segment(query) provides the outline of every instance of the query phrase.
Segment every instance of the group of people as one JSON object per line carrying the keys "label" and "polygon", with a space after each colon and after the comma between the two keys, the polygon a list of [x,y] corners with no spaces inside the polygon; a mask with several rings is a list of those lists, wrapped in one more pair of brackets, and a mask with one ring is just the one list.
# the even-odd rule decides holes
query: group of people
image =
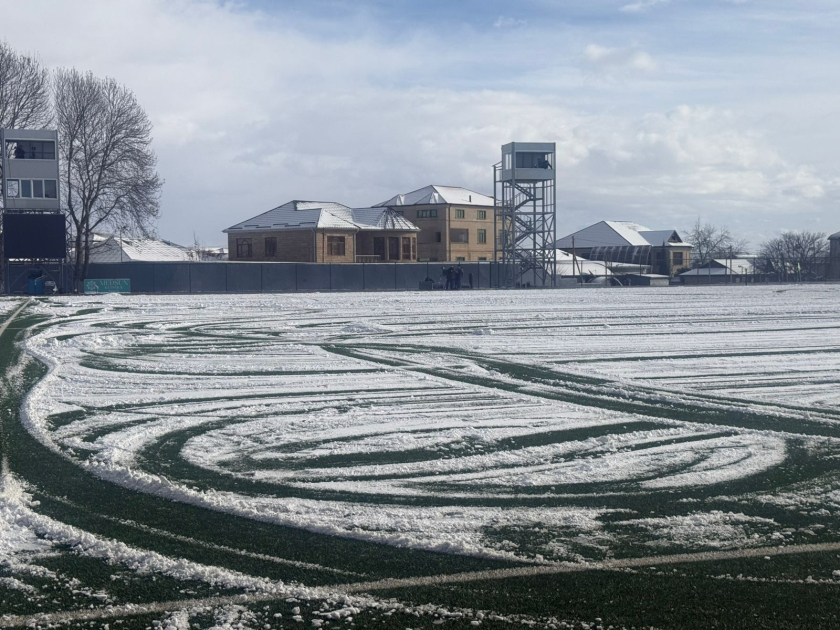
{"label": "group of people", "polygon": [[[456,267],[450,267],[442,269],[442,276],[445,280],[445,290],[462,290],[464,271],[460,264]],[[471,272],[468,276],[468,285],[471,290],[473,287],[473,277]]]}

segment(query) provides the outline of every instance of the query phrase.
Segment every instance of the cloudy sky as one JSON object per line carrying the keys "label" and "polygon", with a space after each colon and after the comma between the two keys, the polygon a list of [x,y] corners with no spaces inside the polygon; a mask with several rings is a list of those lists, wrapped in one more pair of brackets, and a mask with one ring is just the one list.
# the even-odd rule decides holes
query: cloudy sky
{"label": "cloudy sky", "polygon": [[165,178],[159,234],[188,244],[195,234],[206,245],[225,243],[221,229],[292,199],[329,200],[362,207],[432,183],[463,186],[492,195],[492,163],[499,161],[500,145],[510,141],[556,141],[558,152],[559,236],[601,219],[635,220],[651,228],[688,227],[698,218],[725,225],[756,243],[784,229],[840,231],[840,2],[827,0],[311,0],[218,2],[201,0],[86,0],[82,2],[0,0],[6,41],[19,50],[38,53],[48,67],[71,66],[116,78],[134,90],[152,118],[160,173]]}

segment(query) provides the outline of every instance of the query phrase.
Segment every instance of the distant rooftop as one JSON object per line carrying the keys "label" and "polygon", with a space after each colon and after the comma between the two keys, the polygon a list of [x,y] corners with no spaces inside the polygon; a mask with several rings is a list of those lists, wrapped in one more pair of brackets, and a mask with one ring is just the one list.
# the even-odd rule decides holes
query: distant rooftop
{"label": "distant rooftop", "polygon": [[389,207],[423,205],[440,205],[444,204],[485,206],[494,207],[494,198],[483,194],[460,187],[430,185],[411,192],[397,195],[386,201],[377,204],[373,207]]}
{"label": "distant rooftop", "polygon": [[388,208],[352,208],[333,202],[326,202],[293,200],[257,216],[227,228],[224,233],[311,229],[380,230],[419,231],[418,227]]}
{"label": "distant rooftop", "polygon": [[556,243],[556,247],[567,251],[573,248],[585,248],[619,246],[673,246],[692,247],[684,241],[675,229],[653,230],[634,222],[628,221],[602,221],[559,239]]}

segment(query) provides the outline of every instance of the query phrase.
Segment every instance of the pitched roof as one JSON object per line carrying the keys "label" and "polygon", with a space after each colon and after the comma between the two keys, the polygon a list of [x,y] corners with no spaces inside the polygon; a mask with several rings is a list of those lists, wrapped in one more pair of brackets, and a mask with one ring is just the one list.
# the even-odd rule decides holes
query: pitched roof
{"label": "pitched roof", "polygon": [[90,259],[91,263],[108,263],[138,261],[154,262],[159,261],[192,261],[193,256],[189,249],[168,241],[155,239],[138,239],[130,237],[95,235],[93,244],[91,248]]}
{"label": "pitched roof", "polygon": [[676,230],[651,230],[637,223],[628,221],[602,221],[559,239],[554,246],[569,251],[572,247],[572,240],[574,236],[574,248],[584,248],[618,246],[661,246],[663,242],[671,245],[678,243],[687,247],[691,247],[691,245],[684,243]]}
{"label": "pitched roof", "polygon": [[393,206],[436,205],[448,204],[482,206],[494,207],[494,198],[460,187],[429,185],[417,190],[403,194],[399,194],[386,201],[377,204],[373,207]]}
{"label": "pitched roof", "polygon": [[755,267],[755,258],[733,258],[731,259],[713,259],[711,262],[697,268],[684,272],[678,275],[738,275],[754,273]]}
{"label": "pitched roof", "polygon": [[840,240],[840,232],[838,232],[833,234],[828,237],[829,240]]}
{"label": "pitched roof", "polygon": [[381,230],[419,231],[419,227],[387,208],[362,208],[352,209],[339,203],[294,200],[223,230],[224,233],[238,232],[312,229]]}

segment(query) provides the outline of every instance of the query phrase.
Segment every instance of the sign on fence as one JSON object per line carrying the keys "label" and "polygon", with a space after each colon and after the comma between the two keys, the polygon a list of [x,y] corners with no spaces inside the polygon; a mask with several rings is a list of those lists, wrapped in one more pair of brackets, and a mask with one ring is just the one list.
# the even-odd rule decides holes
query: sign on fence
{"label": "sign on fence", "polygon": [[131,284],[130,279],[84,279],[84,293],[107,293],[111,292],[126,293],[131,293]]}

